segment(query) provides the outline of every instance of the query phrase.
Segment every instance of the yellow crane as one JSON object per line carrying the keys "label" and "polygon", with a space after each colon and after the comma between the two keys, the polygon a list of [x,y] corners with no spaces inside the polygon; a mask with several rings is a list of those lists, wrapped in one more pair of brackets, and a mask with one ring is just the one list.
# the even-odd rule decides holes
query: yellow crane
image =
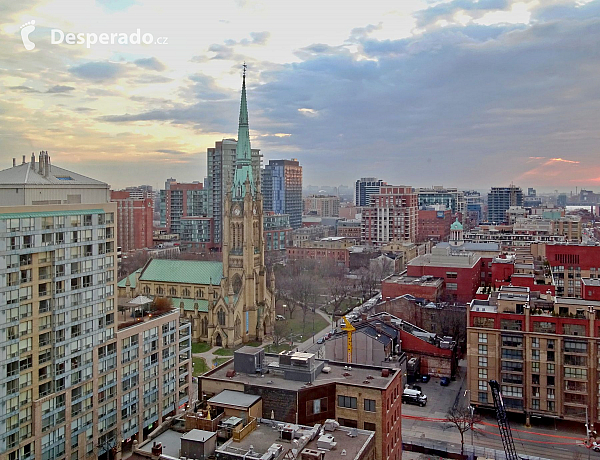
{"label": "yellow crane", "polygon": [[341,318],[345,321],[343,327],[342,325],[340,329],[347,332],[347,361],[349,364],[352,363],[352,334],[356,329],[345,316]]}

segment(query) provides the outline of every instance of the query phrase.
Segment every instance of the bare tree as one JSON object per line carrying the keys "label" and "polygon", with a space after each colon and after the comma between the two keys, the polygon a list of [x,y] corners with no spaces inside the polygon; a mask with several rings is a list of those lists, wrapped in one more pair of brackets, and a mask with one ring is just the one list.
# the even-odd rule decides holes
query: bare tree
{"label": "bare tree", "polygon": [[328,289],[330,298],[329,303],[331,307],[332,323],[334,323],[337,316],[341,315],[343,302],[352,294],[353,286],[349,279],[342,273],[337,273],[336,275],[328,279],[329,289]]}
{"label": "bare tree", "polygon": [[357,272],[359,285],[363,301],[365,301],[372,296],[377,284],[377,281],[373,272],[365,267],[361,267]]}
{"label": "bare tree", "polygon": [[316,295],[315,284],[314,278],[311,272],[307,271],[303,271],[296,279],[292,291],[292,295],[293,303],[299,306],[303,313],[303,334],[305,333],[306,323],[306,317],[309,310],[314,303]]}
{"label": "bare tree", "polygon": [[464,455],[464,434],[470,430],[473,430],[474,424],[479,422],[480,418],[473,413],[469,407],[455,407],[448,412],[446,416],[446,421],[458,429],[461,437],[461,455]]}
{"label": "bare tree", "polygon": [[273,345],[278,346],[286,341],[286,339],[289,334],[289,327],[287,321],[276,321],[274,325],[272,339],[273,337]]}
{"label": "bare tree", "polygon": [[371,269],[375,278],[376,282],[379,283],[385,278],[390,275],[394,273],[394,261],[390,258],[384,255],[371,260]]}

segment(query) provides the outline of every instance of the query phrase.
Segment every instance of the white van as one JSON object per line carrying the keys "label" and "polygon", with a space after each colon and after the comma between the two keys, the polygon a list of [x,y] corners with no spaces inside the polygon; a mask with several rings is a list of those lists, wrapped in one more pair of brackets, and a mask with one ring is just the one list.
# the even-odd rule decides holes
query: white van
{"label": "white van", "polygon": [[408,403],[420,405],[422,407],[426,406],[427,400],[427,396],[423,394],[420,390],[406,388],[408,389],[403,389],[402,400],[403,403]]}

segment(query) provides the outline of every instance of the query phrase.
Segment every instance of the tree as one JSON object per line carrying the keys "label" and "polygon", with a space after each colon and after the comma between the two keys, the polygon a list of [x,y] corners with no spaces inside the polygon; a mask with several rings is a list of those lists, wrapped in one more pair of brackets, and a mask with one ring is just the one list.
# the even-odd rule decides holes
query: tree
{"label": "tree", "polygon": [[342,313],[342,306],[344,302],[350,295],[353,289],[353,283],[346,277],[345,273],[339,271],[332,274],[333,276],[328,279],[329,289],[328,289],[330,298],[329,303],[331,307],[332,323],[336,322],[334,318]]}
{"label": "tree", "polygon": [[274,325],[272,338],[273,340],[273,345],[278,346],[286,341],[286,339],[289,334],[289,327],[287,321],[276,321]]}
{"label": "tree", "polygon": [[292,302],[294,304],[300,306],[303,313],[303,334],[305,333],[306,321],[306,316],[308,311],[314,303],[316,295],[315,281],[311,271],[303,271],[296,279],[291,292]]}
{"label": "tree", "polygon": [[113,460],[117,458],[117,454],[121,451],[122,442],[121,444],[122,434],[119,429],[115,429],[99,437],[92,452],[87,455],[87,458],[95,458],[93,459],[103,458],[107,460]]}
{"label": "tree", "polygon": [[480,422],[480,418],[473,413],[471,407],[456,407],[451,409],[446,416],[446,421],[458,429],[461,437],[461,455],[464,455],[464,434],[470,430],[473,430],[473,425]]}
{"label": "tree", "polygon": [[376,280],[373,272],[366,267],[362,267],[357,271],[358,279],[358,283],[361,291],[363,302],[372,296],[377,284],[377,280]]}
{"label": "tree", "polygon": [[375,259],[372,259],[370,268],[377,283],[379,283],[385,278],[390,275],[394,273],[394,261],[390,258],[384,255],[383,255]]}

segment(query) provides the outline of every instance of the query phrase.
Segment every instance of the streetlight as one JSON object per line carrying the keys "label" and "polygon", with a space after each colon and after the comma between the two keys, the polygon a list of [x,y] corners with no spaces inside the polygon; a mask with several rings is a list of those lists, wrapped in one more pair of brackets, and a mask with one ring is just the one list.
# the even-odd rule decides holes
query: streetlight
{"label": "streetlight", "polygon": [[287,305],[285,304],[282,305],[284,315],[285,317]]}
{"label": "streetlight", "polygon": [[[469,405],[470,419],[471,442],[472,449],[474,449],[473,444],[473,426],[474,410],[474,406],[470,404]],[[463,396],[466,397],[468,391],[469,395],[469,403],[470,403],[471,390],[470,389],[466,389]]]}

